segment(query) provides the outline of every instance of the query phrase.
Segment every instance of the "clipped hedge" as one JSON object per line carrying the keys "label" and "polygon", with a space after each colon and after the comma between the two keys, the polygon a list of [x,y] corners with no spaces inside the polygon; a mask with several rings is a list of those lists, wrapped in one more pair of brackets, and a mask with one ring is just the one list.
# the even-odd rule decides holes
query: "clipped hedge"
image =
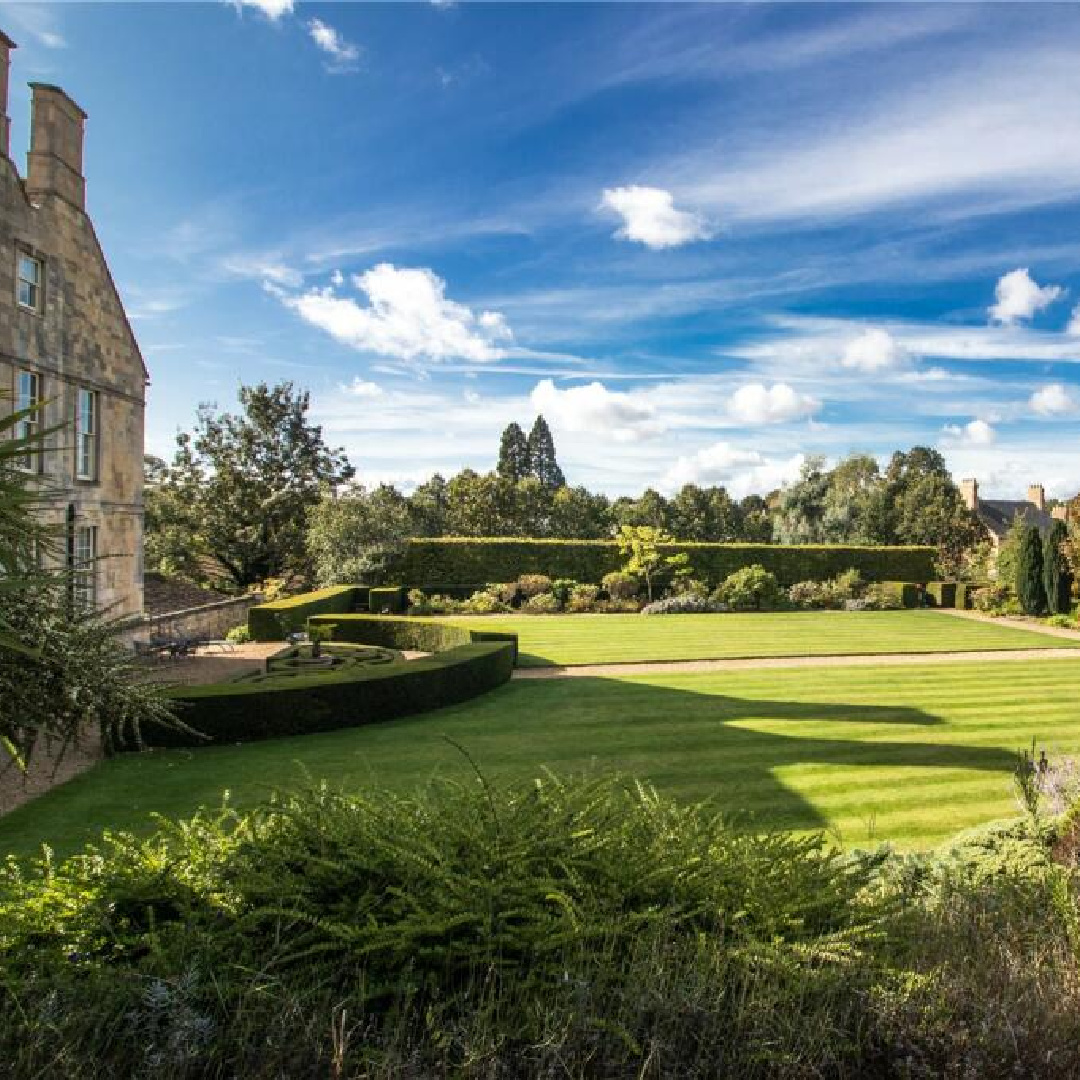
{"label": "clipped hedge", "polygon": [[956,588],[956,594],[955,607],[961,610],[972,610],[974,607],[974,594],[980,589],[985,587],[989,583],[963,582],[958,582]]}
{"label": "clipped hedge", "polygon": [[[401,567],[403,580],[441,583],[437,588],[479,581],[513,581],[523,574],[543,573],[552,578],[566,578],[597,585],[606,574],[620,569],[625,562],[614,541],[550,540],[495,538],[439,538],[410,540]],[[775,575],[782,587],[806,580],[828,580],[850,569],[858,570],[864,581],[929,581],[935,576],[935,549],[928,547],[894,547],[685,543],[675,543],[661,547],[665,554],[687,553],[694,576],[716,585],[738,570],[757,563]]]}
{"label": "clipped hedge", "polygon": [[369,591],[366,587],[349,585],[331,587],[256,606],[248,612],[248,628],[252,638],[257,641],[283,640],[286,632],[283,619],[293,625],[300,627],[312,616],[329,613],[348,613],[367,604]]}
{"label": "clipped hedge", "polygon": [[398,613],[405,611],[407,604],[407,588],[400,586],[391,587],[371,587],[368,592],[368,606],[371,613],[380,614],[385,612]]}
{"label": "clipped hedge", "polygon": [[937,581],[926,584],[926,595],[933,606],[941,608],[957,608],[958,583],[954,582],[944,582]]}
{"label": "clipped hedge", "polygon": [[884,588],[897,598],[904,608],[916,608],[922,606],[923,600],[923,590],[920,584],[913,582],[887,581],[882,583]]}
{"label": "clipped hedge", "polygon": [[[174,688],[169,693],[184,723],[214,743],[233,743],[335,730],[426,712],[471,699],[509,681],[516,661],[518,640],[514,634],[478,631],[430,620],[354,615],[314,617],[313,622],[335,624],[335,641],[435,652],[434,656],[385,667],[354,668],[345,673],[292,677],[276,685],[265,683],[230,683]],[[145,745],[169,747],[206,745],[206,740],[179,729],[154,728],[143,732]]]}

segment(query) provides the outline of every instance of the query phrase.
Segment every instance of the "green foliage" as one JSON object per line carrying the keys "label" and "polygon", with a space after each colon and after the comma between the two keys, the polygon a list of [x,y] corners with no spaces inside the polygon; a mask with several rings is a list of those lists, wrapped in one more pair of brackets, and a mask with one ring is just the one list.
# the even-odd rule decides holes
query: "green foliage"
{"label": "green foliage", "polygon": [[873,583],[866,587],[863,597],[867,610],[901,610],[904,606],[902,600],[895,590],[891,589],[884,583]]}
{"label": "green foliage", "polygon": [[925,593],[929,603],[933,606],[941,608],[955,608],[960,606],[957,601],[957,594],[958,586],[956,582],[949,582],[936,581],[927,583]]}
{"label": "green foliage", "polygon": [[546,575],[540,574],[527,574],[520,576],[517,580],[517,589],[523,598],[529,599],[540,594],[550,592],[552,588],[552,579]]}
{"label": "green foliage", "polygon": [[1022,611],[1028,615],[1040,615],[1046,610],[1047,602],[1043,574],[1043,547],[1041,535],[1036,525],[1025,528],[1017,559],[1015,584],[1016,592]]}
{"label": "green foliage", "polygon": [[515,422],[511,422],[503,431],[500,442],[498,461],[496,470],[499,476],[514,483],[524,479],[529,473],[529,451],[526,437],[520,426]]}
{"label": "green foliage", "polygon": [[1059,520],[1055,520],[1043,539],[1043,583],[1049,613],[1058,615],[1067,614],[1072,609],[1072,596],[1073,576],[1066,552],[1066,545],[1068,541],[1068,530],[1066,524]]}
{"label": "green foliage", "polygon": [[[439,588],[491,580],[513,581],[523,574],[541,574],[593,584],[601,584],[606,574],[619,570],[623,561],[616,541],[585,541],[452,537],[415,539],[408,543],[401,573],[402,580],[429,583]],[[936,578],[934,547],[914,548],[756,545],[671,543],[662,547],[663,555],[688,554],[692,576],[714,587],[739,568],[758,563],[773,573],[784,587],[805,580],[827,580],[850,569],[857,569],[864,581],[900,581],[923,582]]]}
{"label": "green foliage", "polygon": [[181,730],[160,687],[141,678],[133,652],[121,641],[121,626],[95,611],[85,611],[70,602],[70,583],[62,579],[41,579],[28,588],[15,591],[0,591],[0,623],[25,647],[18,651],[0,646],[0,752],[11,756],[21,768],[32,758],[39,745],[47,742],[57,757],[74,745],[88,740],[111,751],[121,742],[140,747],[144,738]]}
{"label": "green foliage", "polygon": [[572,588],[565,603],[565,609],[572,613],[587,613],[595,610],[600,588],[594,585],[583,585],[579,584]]}
{"label": "green foliage", "polygon": [[919,583],[907,581],[886,581],[881,583],[884,590],[888,591],[898,600],[901,607],[906,609],[922,607],[923,602],[923,589]]}
{"label": "green foliage", "polygon": [[601,585],[610,598],[614,600],[630,600],[636,598],[640,590],[640,583],[635,576],[620,570],[616,570],[604,575],[601,581]]}
{"label": "green foliage", "polygon": [[254,641],[282,641],[287,634],[302,627],[311,616],[318,614],[351,612],[367,603],[368,589],[357,586],[337,586],[300,594],[254,607],[248,612],[248,629]]}
{"label": "green foliage", "polygon": [[240,414],[218,413],[212,405],[200,405],[194,433],[181,433],[177,438],[177,449],[172,465],[158,471],[152,490],[149,549],[167,554],[185,546],[192,552],[209,555],[220,565],[236,588],[243,589],[269,577],[306,570],[304,562],[307,515],[325,489],[334,490],[354,474],[342,451],[326,447],[320,427],[309,422],[309,394],[286,382],[270,387],[263,383],[239,387]]}
{"label": "green foliage", "polygon": [[358,484],[338,494],[325,493],[310,510],[306,535],[307,550],[312,561],[315,579],[321,586],[358,583],[384,584],[390,571],[399,561],[409,538],[413,535],[414,527],[407,500],[391,486],[384,484],[369,490]]}
{"label": "green foliage", "polygon": [[775,576],[760,565],[753,565],[743,568],[728,576],[717,591],[717,599],[738,610],[767,610],[778,605],[781,596],[779,587]]}
{"label": "green foliage", "polygon": [[807,609],[840,609],[849,601],[855,600],[862,595],[864,588],[861,576],[857,570],[849,570],[829,580],[820,582],[809,581],[797,583],[788,590],[788,597],[794,605]]}
{"label": "green foliage", "polygon": [[254,640],[247,624],[241,624],[228,630],[225,635],[225,639],[234,644],[245,644]]}
{"label": "green foliage", "polygon": [[405,587],[397,586],[385,586],[383,587],[373,587],[368,590],[368,607],[372,614],[399,614],[407,609],[407,591]]}
{"label": "green foliage", "polygon": [[559,612],[561,606],[556,596],[551,592],[535,594],[524,601],[520,609],[524,614],[555,614]]}
{"label": "green foliage", "polygon": [[1016,514],[1010,524],[1005,536],[999,546],[996,565],[996,579],[1014,589],[1018,575],[1020,552],[1024,542],[1027,525],[1022,515]]}
{"label": "green foliage", "polygon": [[565,479],[562,471],[558,464],[553,438],[550,429],[542,415],[538,415],[528,436],[526,450],[528,475],[537,480],[543,489],[553,491],[565,485]]}

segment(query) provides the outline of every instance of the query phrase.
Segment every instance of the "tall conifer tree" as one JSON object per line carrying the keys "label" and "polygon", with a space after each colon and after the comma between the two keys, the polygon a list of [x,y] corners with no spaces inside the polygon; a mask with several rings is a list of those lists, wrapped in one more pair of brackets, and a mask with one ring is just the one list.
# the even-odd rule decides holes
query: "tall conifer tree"
{"label": "tall conifer tree", "polygon": [[515,422],[511,422],[504,430],[501,437],[497,469],[499,476],[516,483],[529,475],[529,449],[526,437],[521,427]]}
{"label": "tall conifer tree", "polygon": [[1072,575],[1064,550],[1064,545],[1068,538],[1068,531],[1064,522],[1056,519],[1043,540],[1043,579],[1048,611],[1052,614],[1067,614],[1071,608]]}
{"label": "tall conifer tree", "polygon": [[1043,576],[1043,543],[1038,527],[1031,525],[1025,530],[1017,561],[1016,572],[1016,590],[1023,613],[1030,615],[1041,615],[1046,609],[1046,595]]}
{"label": "tall conifer tree", "polygon": [[546,488],[555,489],[565,486],[565,478],[557,462],[554,442],[550,429],[542,415],[538,415],[527,439],[528,463],[528,473],[537,479]]}

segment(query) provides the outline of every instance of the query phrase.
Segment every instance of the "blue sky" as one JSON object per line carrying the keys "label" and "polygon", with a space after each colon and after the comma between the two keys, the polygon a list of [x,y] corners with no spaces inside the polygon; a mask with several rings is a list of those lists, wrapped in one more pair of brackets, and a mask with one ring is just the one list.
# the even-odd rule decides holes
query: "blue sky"
{"label": "blue sky", "polygon": [[165,456],[203,399],[231,408],[239,381],[290,379],[311,389],[315,415],[368,481],[390,480],[407,487],[437,470],[490,467],[502,426],[546,414],[568,479],[614,494],[690,482],[727,484],[735,494],[772,488],[796,475],[805,454],[887,453],[918,443],[939,446],[957,475],[978,475],[985,493],[1017,496],[1033,481],[1064,497],[1080,489],[1080,7],[1043,5],[322,4],[267,0],[257,3],[0,5],[0,26],[20,44],[12,69],[13,152],[24,160],[30,79],[61,83],[87,111],[88,202],[151,370],[147,449]]}

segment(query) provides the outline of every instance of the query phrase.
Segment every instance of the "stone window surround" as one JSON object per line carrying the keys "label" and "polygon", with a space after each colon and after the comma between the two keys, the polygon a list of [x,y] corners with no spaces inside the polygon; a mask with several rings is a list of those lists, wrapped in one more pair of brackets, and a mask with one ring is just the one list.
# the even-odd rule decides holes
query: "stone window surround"
{"label": "stone window surround", "polygon": [[[101,418],[101,395],[99,391],[80,383],[75,383],[76,392],[74,406],[74,480],[81,485],[97,484],[100,478]],[[90,431],[83,431],[82,424],[84,415],[82,407],[84,393],[91,405],[89,413]],[[82,469],[84,439],[89,441],[89,470],[83,473]]]}
{"label": "stone window surround", "polygon": [[[45,254],[27,242],[16,240],[15,245],[15,302],[18,310],[43,319],[45,311],[46,269],[46,261]],[[20,272],[20,262],[22,258],[28,258],[34,260],[39,268],[39,276],[36,284],[37,292],[37,303],[33,306],[25,304],[19,299],[19,286],[22,279]]]}
{"label": "stone window surround", "polygon": [[[19,385],[21,376],[26,375],[35,381],[30,404],[41,405],[44,400],[43,386],[45,376],[40,372],[24,366],[14,368],[13,375],[12,399],[16,412],[30,406],[23,403]],[[38,451],[29,454],[18,467],[27,473],[38,474],[44,472],[44,459],[45,447],[41,447]],[[24,437],[29,434],[37,434],[43,429],[42,414],[40,410],[34,418],[21,421],[16,437]]]}

